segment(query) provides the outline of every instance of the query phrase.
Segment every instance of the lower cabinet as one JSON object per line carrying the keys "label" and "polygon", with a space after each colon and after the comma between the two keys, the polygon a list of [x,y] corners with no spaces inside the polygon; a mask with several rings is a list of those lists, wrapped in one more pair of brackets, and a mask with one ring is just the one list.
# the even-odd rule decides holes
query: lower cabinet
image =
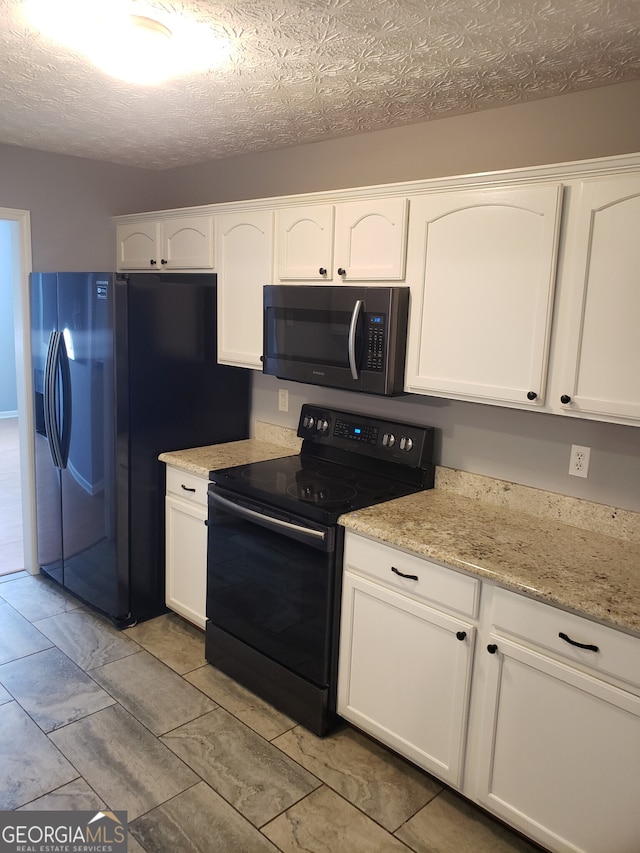
{"label": "lower cabinet", "polygon": [[[636,853],[640,848],[640,811],[636,806],[640,769],[640,639],[476,579],[459,572],[346,531],[337,709],[341,716],[411,760],[554,853]],[[448,588],[445,574],[454,579]]]}
{"label": "lower cabinet", "polygon": [[168,466],[165,503],[166,521],[166,606],[200,628],[205,629],[206,617],[207,496],[207,479]]}

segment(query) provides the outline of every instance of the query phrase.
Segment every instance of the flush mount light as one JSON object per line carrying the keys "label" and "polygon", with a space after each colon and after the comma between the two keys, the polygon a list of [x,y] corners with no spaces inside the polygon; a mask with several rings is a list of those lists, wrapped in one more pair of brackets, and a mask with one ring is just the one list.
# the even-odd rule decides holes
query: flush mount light
{"label": "flush mount light", "polygon": [[171,78],[205,71],[220,65],[230,53],[229,43],[217,37],[211,28],[182,14],[168,12],[165,8],[155,8],[152,3],[138,0],[25,0],[24,11],[30,23],[51,39],[87,56],[92,63],[110,75],[129,82],[149,85],[159,83]]}

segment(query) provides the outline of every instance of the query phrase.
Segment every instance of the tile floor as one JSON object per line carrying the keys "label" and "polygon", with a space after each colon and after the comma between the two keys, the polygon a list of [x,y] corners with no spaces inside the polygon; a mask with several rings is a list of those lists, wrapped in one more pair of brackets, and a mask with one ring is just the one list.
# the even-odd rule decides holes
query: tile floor
{"label": "tile floor", "polygon": [[0,577],[0,809],[120,809],[128,811],[130,851],[154,853],[259,853],[269,851],[322,853],[534,853],[539,849],[451,792],[433,778],[345,724],[329,737],[318,739],[205,663],[203,634],[172,613],[120,632],[47,580],[22,573]]}

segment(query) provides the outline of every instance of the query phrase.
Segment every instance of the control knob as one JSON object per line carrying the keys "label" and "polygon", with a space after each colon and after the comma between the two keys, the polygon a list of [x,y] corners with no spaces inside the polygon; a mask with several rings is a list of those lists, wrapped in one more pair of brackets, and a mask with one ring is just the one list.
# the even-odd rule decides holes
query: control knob
{"label": "control knob", "polygon": [[406,437],[402,436],[400,440],[400,448],[402,451],[409,452],[413,447],[413,441],[410,437]]}
{"label": "control knob", "polygon": [[315,423],[315,418],[314,420],[313,416],[306,415],[303,420],[303,427],[307,429],[312,429]]}
{"label": "control knob", "polygon": [[319,419],[316,423],[316,430],[322,433],[327,431],[329,426],[328,421],[325,419]]}
{"label": "control knob", "polygon": [[384,433],[382,440],[382,446],[390,448],[394,446],[396,441],[395,436],[391,433]]}

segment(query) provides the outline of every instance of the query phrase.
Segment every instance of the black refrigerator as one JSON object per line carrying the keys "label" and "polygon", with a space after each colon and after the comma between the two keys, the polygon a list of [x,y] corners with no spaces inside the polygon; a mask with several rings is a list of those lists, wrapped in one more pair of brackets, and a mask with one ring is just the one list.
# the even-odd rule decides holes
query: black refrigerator
{"label": "black refrigerator", "polygon": [[35,414],[36,508],[38,561],[42,572],[123,627],[165,613],[164,540],[164,465],[158,461],[159,453],[246,438],[249,433],[250,371],[216,364],[216,276],[207,274],[56,273],[31,274],[31,341]]}

